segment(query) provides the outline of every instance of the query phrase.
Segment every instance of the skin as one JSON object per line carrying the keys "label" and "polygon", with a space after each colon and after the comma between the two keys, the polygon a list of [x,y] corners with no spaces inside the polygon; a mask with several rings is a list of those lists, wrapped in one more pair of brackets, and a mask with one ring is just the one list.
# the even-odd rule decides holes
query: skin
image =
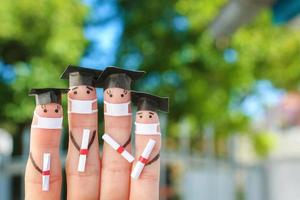
{"label": "skin", "polygon": [[[159,188],[160,166],[160,159],[159,159],[149,165],[146,165],[143,170],[140,176],[137,180],[135,179],[131,179],[130,198],[132,200],[137,200],[141,199],[146,200],[152,200],[159,199]],[[150,138],[156,141],[154,148],[150,155],[149,160],[150,161],[160,152],[161,144],[161,139],[160,135],[142,135],[136,134],[135,139],[135,143],[136,147],[135,151],[136,158],[134,164],[138,161],[139,158],[147,144]],[[136,115],[136,122],[139,123],[151,124],[154,123],[159,123],[159,118],[157,112],[150,111],[144,110],[146,111],[138,111]],[[158,130],[160,133],[160,128],[158,125]]]}
{"label": "skin", "polygon": [[[62,178],[61,171],[61,164],[59,156],[59,147],[61,135],[61,129],[51,129],[31,128],[30,143],[30,151],[37,165],[42,169],[43,163],[43,153],[50,153],[51,157],[50,169],[50,173],[49,191],[47,192],[42,191],[42,176],[34,167],[30,159],[28,158],[26,167],[25,176],[25,200],[39,199],[48,200],[56,199],[60,199],[61,191]],[[51,103],[44,105],[36,105],[35,111],[39,116],[44,117],[55,118],[59,118],[63,116],[63,111],[61,105],[56,103]],[[37,124],[37,118],[34,114],[32,124]]]}
{"label": "skin", "polygon": [[[93,131],[96,131],[96,135],[94,141],[89,150],[88,154],[85,168],[85,172],[79,172],[77,171],[79,156],[79,151],[75,147],[69,136],[69,140],[68,151],[66,161],[67,191],[67,199],[74,200],[92,200],[99,199],[100,171],[100,158],[99,154],[98,131],[98,113],[94,112],[96,113],[88,114],[68,113],[69,134],[71,131],[78,145],[81,146],[82,137],[83,133],[83,129],[91,129],[89,140],[91,139]],[[96,91],[94,87],[82,85],[83,86],[72,87],[68,93],[68,110],[71,110],[71,103],[70,98],[76,100],[93,100],[97,98]],[[93,110],[97,109],[97,101],[92,104]]]}
{"label": "skin", "polygon": [[[104,142],[103,147],[102,169],[101,188],[101,193],[100,199],[107,200],[112,200],[129,199],[129,194],[130,180],[131,164],[126,160],[117,152],[110,146]],[[131,133],[132,117],[131,115],[127,116],[112,116],[104,115],[105,133],[107,133],[117,141],[122,146],[129,138]],[[130,91],[119,88],[109,88],[104,91],[104,101],[111,103],[125,103],[131,101],[131,96]],[[131,150],[131,143],[125,148],[130,154]],[[104,112],[106,112],[106,107],[104,104]],[[131,112],[130,104],[129,106],[129,112]]]}
{"label": "skin", "polygon": [[[66,163],[67,187],[67,199],[98,199],[101,193],[101,200],[140,199],[159,200],[159,172],[160,168],[159,160],[145,167],[141,175],[138,180],[130,179],[131,168],[132,164],[128,163],[123,157],[104,142],[103,149],[102,169],[100,165],[98,139],[97,133],[96,138],[89,151],[86,166],[86,171],[83,173],[77,171],[79,153],[70,140]],[[60,130],[35,130],[33,129],[31,133],[31,151],[38,165],[42,166],[42,152],[46,151],[51,153],[51,169],[50,188],[51,192],[46,193],[41,191],[41,176],[33,167],[30,161],[27,163],[25,180],[25,199],[36,200],[45,200],[49,199],[59,200],[61,195],[61,168],[59,156]],[[104,116],[105,132],[109,134],[121,145],[125,143],[131,135],[132,116]],[[93,130],[98,130],[98,124],[97,113],[89,114],[80,114],[68,113],[69,124],[69,128],[72,132],[78,144],[81,145],[82,131],[84,127]],[[129,102],[131,98],[130,92],[120,88],[110,88],[109,91],[104,90],[104,100],[111,103],[122,103]],[[160,136],[145,135],[136,135],[136,160],[138,159],[150,138],[157,140],[154,149],[149,159],[150,161],[160,151]],[[86,86],[79,86],[75,89],[69,91],[68,98],[84,100],[92,100],[96,98],[96,92],[91,90],[88,95]],[[141,123],[157,123],[159,120],[157,114],[151,111],[142,111],[137,113],[136,118],[136,122]],[[46,105],[48,112],[44,114],[41,106],[37,106],[36,110],[40,116],[57,117],[63,116],[61,106],[58,113],[49,112],[59,105],[55,104],[55,106]],[[131,152],[131,143],[126,148],[127,152]],[[93,105],[93,109],[97,109],[97,101]],[[36,123],[36,119],[34,115],[32,123]],[[69,101],[68,107],[70,111],[71,102]],[[102,174],[100,183],[100,169]],[[130,104],[129,106],[129,112],[131,112]],[[41,132],[50,134],[39,134]],[[104,104],[104,111],[106,109]]]}

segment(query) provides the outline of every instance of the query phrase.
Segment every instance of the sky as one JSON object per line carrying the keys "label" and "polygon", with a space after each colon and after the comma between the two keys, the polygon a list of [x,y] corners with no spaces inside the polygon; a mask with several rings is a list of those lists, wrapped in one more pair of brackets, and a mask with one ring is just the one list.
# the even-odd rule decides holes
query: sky
{"label": "sky", "polygon": [[266,107],[271,107],[277,105],[278,105],[285,93],[285,91],[280,89],[278,89],[272,86],[271,82],[267,80],[260,80],[262,81],[258,81],[255,85],[254,94],[251,95],[247,97],[244,101],[241,106],[241,110],[247,115],[253,118],[253,120],[261,120],[264,116],[264,111]]}
{"label": "sky", "polygon": [[[90,41],[90,45],[87,49],[83,57],[80,62],[80,66],[86,66],[97,69],[102,69],[106,66],[114,65],[116,59],[116,55],[121,38],[123,30],[123,24],[122,17],[119,12],[116,0],[83,0],[84,3],[90,8],[90,12],[87,21],[85,25],[84,32],[86,39]],[[103,89],[97,87],[97,95],[100,102],[103,98]]]}
{"label": "sky", "polygon": [[92,43],[88,48],[86,53],[82,59],[80,63],[83,66],[96,67],[94,68],[102,69],[106,66],[114,64],[116,56],[117,49],[122,35],[123,27],[122,17],[118,9],[117,2],[114,0],[106,1],[108,0],[83,0],[83,2],[89,6],[91,10],[84,30],[85,37]]}

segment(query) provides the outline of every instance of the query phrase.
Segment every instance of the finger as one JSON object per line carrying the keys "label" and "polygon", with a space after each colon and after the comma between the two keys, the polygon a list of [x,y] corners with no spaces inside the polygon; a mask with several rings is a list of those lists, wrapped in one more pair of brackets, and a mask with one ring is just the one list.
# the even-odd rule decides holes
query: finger
{"label": "finger", "polygon": [[130,92],[126,90],[119,88],[109,88],[104,91],[104,100],[105,102],[104,107],[105,113],[104,118],[105,130],[105,134],[106,134],[115,141],[118,147],[123,146],[125,151],[118,151],[110,144],[105,141],[103,145],[102,170],[101,175],[101,186],[100,199],[110,200],[113,199],[119,200],[120,199],[129,199],[129,191],[131,164],[128,160],[125,159],[124,152],[131,153],[131,145],[130,140],[132,119],[130,110],[129,109],[130,96]]}
{"label": "finger", "polygon": [[[30,155],[27,162],[25,174],[25,199],[32,200],[44,199],[45,200],[60,199],[61,193],[62,176],[61,173],[61,164],[59,156],[59,147],[61,135],[61,129],[53,129],[55,125],[54,123],[49,123],[50,118],[59,120],[62,115],[62,107],[58,104],[48,104],[41,106],[37,106],[35,110],[36,115],[34,115],[33,120],[31,131],[30,142]],[[59,112],[55,114],[55,110],[59,107]],[[42,112],[47,109],[46,113]],[[57,123],[61,127],[61,123]]]}
{"label": "finger", "polygon": [[[161,146],[161,141],[158,117],[156,113],[152,112],[153,114],[150,120],[148,111],[139,111],[136,117],[137,126],[139,124],[151,126],[151,124],[156,125],[154,130],[150,133],[143,132],[138,132],[136,127],[135,147],[136,145],[135,152],[136,158],[132,168],[131,178],[130,199],[133,200],[143,199],[144,200],[154,200],[159,199],[159,185],[160,169],[159,154]],[[149,128],[145,129],[149,131]]]}
{"label": "finger", "polygon": [[100,162],[98,138],[98,116],[96,100],[96,91],[94,87],[82,85],[71,88],[68,94],[68,110],[69,136],[68,151],[66,161],[67,191],[67,198],[72,200],[74,199],[78,200],[99,199],[100,171]]}

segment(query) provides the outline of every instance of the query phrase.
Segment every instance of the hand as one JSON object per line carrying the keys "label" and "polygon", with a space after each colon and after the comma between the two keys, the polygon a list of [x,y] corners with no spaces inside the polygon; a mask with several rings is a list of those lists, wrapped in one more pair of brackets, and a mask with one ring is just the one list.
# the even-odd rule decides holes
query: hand
{"label": "hand", "polygon": [[[106,200],[115,199],[133,199],[154,200],[159,198],[159,173],[160,167],[158,154],[160,150],[160,135],[152,136],[136,135],[136,157],[133,164],[124,159],[119,153],[106,143],[104,143],[103,148],[102,162],[100,162],[98,139],[98,124],[97,113],[89,115],[85,115],[69,113],[69,142],[68,153],[66,162],[67,194],[67,198],[79,200],[100,199]],[[25,199],[33,200],[38,199],[48,200],[60,199],[61,195],[61,185],[62,181],[61,174],[61,167],[59,157],[59,152],[60,134],[53,134],[53,130],[37,129],[32,129],[31,134],[31,151],[33,160],[29,158],[26,169],[25,186]],[[130,154],[131,150],[131,139],[130,141],[132,119],[131,115],[125,116],[113,116],[105,115],[104,119],[105,123],[105,133],[109,134],[116,142],[123,146]],[[142,153],[150,138],[156,141],[154,148],[148,160],[155,162],[145,166],[140,177],[136,180],[130,177],[132,169]],[[85,168],[84,172],[78,172],[78,165],[79,155],[83,134],[83,129],[90,129],[89,142],[89,146]],[[36,167],[42,170],[43,162],[43,153],[47,152],[51,154],[50,176],[49,191],[42,191],[42,173],[38,171]],[[76,94],[80,94],[81,89],[83,93],[84,88],[78,88]],[[72,89],[68,94],[69,98],[74,94]],[[111,91],[117,93],[122,91]]]}

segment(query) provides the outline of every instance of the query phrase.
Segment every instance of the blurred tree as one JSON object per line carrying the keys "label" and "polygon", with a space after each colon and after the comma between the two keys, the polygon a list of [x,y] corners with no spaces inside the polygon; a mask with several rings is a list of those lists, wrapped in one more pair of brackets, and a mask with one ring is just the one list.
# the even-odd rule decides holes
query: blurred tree
{"label": "blurred tree", "polygon": [[59,87],[66,86],[66,82],[58,79],[59,75],[66,66],[71,63],[78,63],[87,44],[83,34],[84,19],[87,12],[86,8],[79,0],[54,0],[48,1],[38,0],[34,1],[30,0],[21,0],[17,1],[0,1],[0,59],[2,64],[0,67],[0,72],[10,71],[11,77],[9,82],[0,79],[0,91],[1,89],[0,101],[1,105],[0,110],[0,126],[4,127],[14,133],[20,133],[26,124],[30,123],[34,106],[34,100],[30,97],[26,98],[30,88],[37,87]]}
{"label": "blurred tree", "polygon": [[274,134],[266,132],[267,133],[263,133],[259,132],[257,134],[253,134],[251,140],[252,138],[252,142],[257,155],[261,158],[266,158],[268,155],[269,151],[274,149],[278,144],[278,138]]}
{"label": "blurred tree", "polygon": [[162,1],[155,0],[151,1],[119,1],[124,19],[124,32],[118,55],[119,65],[128,67],[137,66],[149,72],[140,83],[138,89],[144,89],[149,92],[170,96],[171,102],[168,131],[169,139],[176,139],[179,135],[178,120],[188,118],[193,129],[191,133],[195,146],[201,142],[197,134],[202,133],[206,125],[213,125],[216,135],[216,142],[230,134],[240,132],[251,132],[248,128],[248,119],[239,107],[245,98],[252,93],[257,80],[270,80],[276,87],[285,88],[297,88],[300,78],[299,68],[300,64],[300,35],[298,31],[290,30],[285,27],[278,27],[272,26],[270,11],[265,11],[250,24],[242,28],[230,38],[219,38],[215,41],[211,39],[206,29],[214,19],[220,9],[227,1],[223,0],[212,1],[208,0],[199,1],[195,0],[179,0],[175,1],[167,0]]}
{"label": "blurred tree", "polygon": [[[179,122],[187,119],[191,127],[192,144],[194,148],[202,149],[204,145],[200,144],[203,139],[201,134],[207,126],[212,126],[216,134],[216,144],[222,143],[222,138],[237,132],[250,132],[248,128],[248,119],[239,107],[245,98],[255,92],[254,86],[257,80],[270,80],[274,86],[287,89],[297,88],[300,76],[299,70],[300,34],[296,31],[281,27],[272,27],[270,11],[265,11],[250,24],[242,28],[230,38],[220,38],[212,40],[206,30],[227,0],[203,0],[199,2],[195,0],[133,1],[118,0],[119,12],[123,19],[124,29],[118,53],[116,64],[130,68],[137,66],[149,72],[137,85],[138,89],[170,96],[171,100],[168,128],[169,144],[175,148],[177,143],[179,126]],[[68,63],[78,63],[87,47],[87,42],[83,35],[83,27],[87,8],[78,0],[61,0],[43,1],[20,0],[18,1],[0,1],[0,74],[10,78],[8,80],[0,76],[1,103],[0,114],[0,125],[14,133],[20,132],[26,124],[30,122],[34,102],[32,98],[25,98],[30,87],[56,87],[65,86],[66,81],[58,81],[57,77]],[[219,152],[225,151],[223,145],[216,145]]]}

